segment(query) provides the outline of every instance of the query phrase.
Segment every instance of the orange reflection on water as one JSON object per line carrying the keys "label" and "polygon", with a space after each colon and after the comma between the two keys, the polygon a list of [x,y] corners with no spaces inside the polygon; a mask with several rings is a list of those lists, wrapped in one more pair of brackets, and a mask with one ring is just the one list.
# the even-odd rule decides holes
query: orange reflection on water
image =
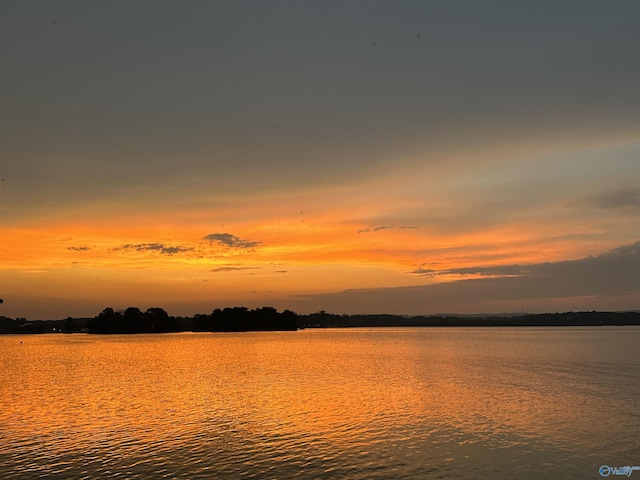
{"label": "orange reflection on water", "polygon": [[216,456],[232,465],[240,458],[262,458],[266,455],[311,455],[329,462],[341,455],[352,456],[351,460],[372,463],[380,459],[404,458],[407,463],[456,461],[471,462],[478,456],[499,455],[501,449],[521,448],[523,456],[535,451],[548,456],[557,448],[594,455],[609,438],[633,445],[633,431],[619,421],[622,409],[631,409],[618,398],[605,396],[612,386],[607,379],[634,374],[608,366],[628,364],[628,358],[614,348],[625,341],[625,331],[603,350],[597,338],[574,329],[563,335],[563,329],[426,329],[318,330],[273,333],[112,336],[0,336],[1,377],[0,397],[5,407],[0,413],[0,436],[6,449],[16,453],[46,450],[49,458],[73,452],[88,456],[155,461],[185,450],[196,456],[189,461]]}

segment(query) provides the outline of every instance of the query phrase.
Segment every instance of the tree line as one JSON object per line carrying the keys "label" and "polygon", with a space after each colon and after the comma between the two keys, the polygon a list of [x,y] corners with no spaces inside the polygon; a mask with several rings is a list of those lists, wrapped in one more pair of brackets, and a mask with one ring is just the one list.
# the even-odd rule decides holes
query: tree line
{"label": "tree line", "polygon": [[234,307],[214,310],[209,314],[198,314],[192,317],[170,316],[163,308],[153,307],[143,311],[134,306],[119,311],[109,307],[93,318],[68,318],[64,320],[38,320],[30,321],[21,317],[16,319],[0,316],[0,333],[75,333],[80,332],[102,334],[164,333],[185,331],[206,332],[282,331],[310,328],[379,327],[445,327],[488,326],[583,326],[640,325],[640,311],[618,312],[602,312],[596,311],[494,316],[466,316],[446,315],[409,317],[396,315],[338,315],[322,311],[307,315],[299,315],[289,310],[279,312],[273,307],[264,307],[251,310],[245,307]]}
{"label": "tree line", "polygon": [[107,306],[94,318],[68,318],[64,320],[28,320],[22,317],[13,319],[0,315],[0,333],[77,333],[110,334],[166,333],[187,331],[202,332],[281,331],[298,329],[298,315],[290,310],[279,312],[273,307],[264,307],[251,310],[245,307],[234,307],[214,310],[209,314],[197,314],[192,317],[170,316],[163,308],[154,307],[143,310],[137,307],[129,307],[119,311]]}
{"label": "tree line", "polygon": [[285,310],[280,313],[274,308],[270,307],[264,307],[253,310],[250,310],[245,307],[232,307],[234,308],[216,309],[209,315],[195,315],[193,323],[193,331],[200,331],[230,332],[251,331],[278,330],[298,330],[298,315],[290,310]]}
{"label": "tree line", "polygon": [[420,316],[378,315],[337,315],[321,311],[300,318],[300,324],[303,328],[399,327],[489,327],[493,326],[510,327],[525,326],[529,327],[578,326],[605,326],[640,325],[640,311],[614,312],[590,311],[572,312],[511,315],[444,315]]}
{"label": "tree line", "polygon": [[143,312],[138,307],[130,307],[122,311],[115,311],[111,308],[106,308],[97,316],[89,320],[86,326],[88,333],[106,334],[153,333],[163,333],[185,331],[218,332],[264,331],[285,330],[297,330],[297,314],[288,310],[280,313],[273,307],[264,307],[253,310],[243,307],[216,309],[210,314],[198,314],[193,317],[170,317],[164,309],[156,307],[150,308]]}
{"label": "tree line", "polygon": [[180,331],[179,324],[174,317],[170,317],[164,309],[157,307],[148,308],[144,313],[137,307],[129,307],[123,311],[117,311],[112,308],[107,307],[97,316],[89,320],[86,326],[89,333],[109,334],[152,333],[164,333]]}

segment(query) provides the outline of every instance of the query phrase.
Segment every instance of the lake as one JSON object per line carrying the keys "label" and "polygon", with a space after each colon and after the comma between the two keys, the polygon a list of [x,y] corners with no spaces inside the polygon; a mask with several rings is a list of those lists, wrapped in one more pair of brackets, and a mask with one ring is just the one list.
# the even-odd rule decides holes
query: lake
{"label": "lake", "polygon": [[640,328],[634,327],[309,329],[295,332],[193,333],[121,336],[65,335],[0,335],[0,479],[182,478],[223,479],[247,478],[356,479],[601,478],[599,467],[640,466]]}

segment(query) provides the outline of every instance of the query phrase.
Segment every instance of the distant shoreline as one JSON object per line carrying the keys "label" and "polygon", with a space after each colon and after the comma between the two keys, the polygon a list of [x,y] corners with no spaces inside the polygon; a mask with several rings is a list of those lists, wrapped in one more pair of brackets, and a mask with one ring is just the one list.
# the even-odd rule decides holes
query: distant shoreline
{"label": "distant shoreline", "polygon": [[293,331],[301,329],[377,327],[547,327],[570,326],[640,326],[640,311],[612,312],[595,311],[512,315],[452,315],[406,316],[385,314],[379,315],[342,315],[320,312],[307,315],[298,315],[288,310],[281,313],[270,307],[253,310],[240,307],[217,309],[209,315],[195,315],[191,317],[170,317],[163,309],[153,308],[143,312],[136,308],[131,307],[123,312],[106,309],[98,316],[90,318],[69,318],[62,320],[27,320],[23,318],[12,319],[0,315],[0,334],[77,333],[106,334],[162,333],[181,332],[237,332],[260,331]]}
{"label": "distant shoreline", "polygon": [[322,313],[314,314],[304,317],[309,323],[303,328],[344,327],[457,327],[485,327],[500,326],[504,327],[535,326],[553,327],[558,326],[597,326],[640,325],[640,312],[572,312],[516,315],[510,316],[489,315],[475,316],[442,315],[406,317],[391,315],[357,315],[341,316]]}

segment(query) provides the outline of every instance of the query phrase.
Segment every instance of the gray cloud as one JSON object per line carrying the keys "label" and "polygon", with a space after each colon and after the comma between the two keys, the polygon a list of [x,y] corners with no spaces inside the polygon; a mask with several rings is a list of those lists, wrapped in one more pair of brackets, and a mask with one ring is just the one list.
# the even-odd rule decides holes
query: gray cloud
{"label": "gray cloud", "polygon": [[254,241],[243,239],[241,239],[234,235],[227,233],[213,233],[206,236],[202,238],[212,243],[216,243],[227,247],[234,248],[250,248],[255,247],[261,245],[261,242]]}
{"label": "gray cloud", "polygon": [[[299,297],[301,304],[348,313],[416,313],[418,308],[423,313],[451,312],[466,313],[480,313],[519,310],[526,307],[532,311],[557,311],[561,309],[602,309],[614,304],[618,308],[636,308],[640,301],[640,241],[630,245],[622,246],[597,256],[591,256],[575,260],[524,265],[509,265],[494,267],[481,267],[449,270],[453,272],[470,273],[488,275],[484,278],[467,279],[420,286],[355,290]],[[433,270],[424,269],[415,273],[433,276]]]}
{"label": "gray cloud", "polygon": [[627,258],[631,257],[634,258],[640,256],[640,241],[630,245],[622,246],[600,255],[595,258],[603,260],[614,258]]}
{"label": "gray cloud", "polygon": [[126,244],[116,248],[115,250],[125,251],[129,250],[142,251],[156,251],[162,254],[170,255],[187,252],[194,249],[190,247],[178,246],[167,246],[161,243],[147,243],[145,244]]}
{"label": "gray cloud", "polygon": [[416,229],[419,227],[415,226],[401,226],[397,227],[392,225],[381,225],[377,226],[372,226],[364,228],[358,230],[357,233],[364,233],[380,231],[392,229]]}
{"label": "gray cloud", "polygon": [[225,272],[234,271],[249,270],[253,270],[260,269],[257,267],[243,267],[227,266],[225,267],[221,267],[210,270],[212,272]]}
{"label": "gray cloud", "polygon": [[185,252],[193,250],[192,248],[188,247],[179,247],[181,246],[167,247],[165,246],[160,249],[160,252],[164,254],[173,255],[173,254]]}
{"label": "gray cloud", "polygon": [[589,199],[588,203],[600,208],[608,209],[629,208],[627,207],[640,208],[640,188],[626,188],[624,189],[611,191],[593,197]]}
{"label": "gray cloud", "polygon": [[157,4],[153,18],[130,18],[114,31],[113,26],[123,14],[117,2],[93,2],[82,10],[56,5],[56,15],[65,17],[64,27],[36,20],[27,2],[5,2],[3,33],[7,39],[2,66],[13,74],[5,80],[3,106],[7,119],[2,176],[24,186],[13,190],[9,199],[17,206],[3,215],[36,215],[47,200],[47,216],[53,201],[63,205],[114,198],[114,193],[157,186],[160,179],[167,188],[148,200],[154,205],[188,196],[197,199],[212,178],[228,179],[215,185],[218,193],[258,185],[262,191],[280,191],[283,185],[300,185],[312,177],[317,184],[350,183],[381,166],[402,164],[418,150],[428,149],[419,162],[440,163],[461,145],[482,147],[510,143],[542,144],[547,136],[581,140],[589,134],[616,134],[633,129],[639,113],[639,102],[633,102],[640,76],[635,45],[640,44],[639,3],[582,1],[555,3],[500,2],[500,8],[489,8],[473,1],[461,9],[457,2],[384,2],[364,14],[359,2],[259,2],[250,9],[237,2],[199,2],[178,10]]}
{"label": "gray cloud", "polygon": [[635,273],[639,275],[638,280],[640,286],[640,241],[633,244],[619,247],[594,257],[590,256],[581,259],[556,262],[548,262],[532,264],[516,265],[479,266],[437,270],[431,269],[417,269],[408,273],[432,277],[451,275],[470,275],[486,277],[516,277],[537,276],[537,277],[558,275],[562,276],[571,275],[579,276],[583,273],[587,275],[598,270],[603,274],[607,273],[611,275],[628,272],[629,280],[634,276],[628,269],[639,268]]}
{"label": "gray cloud", "polygon": [[76,251],[80,252],[90,250],[90,248],[85,246],[71,246],[66,248],[69,250]]}
{"label": "gray cloud", "polygon": [[478,267],[466,267],[440,270],[428,269],[417,269],[408,273],[431,277],[450,275],[470,275],[491,277],[498,276],[515,276],[528,274],[536,269],[531,266],[509,265],[498,265],[500,266]]}
{"label": "gray cloud", "polygon": [[440,273],[438,270],[430,269],[418,268],[418,269],[408,272],[409,273],[418,275],[431,277],[436,276]]}

